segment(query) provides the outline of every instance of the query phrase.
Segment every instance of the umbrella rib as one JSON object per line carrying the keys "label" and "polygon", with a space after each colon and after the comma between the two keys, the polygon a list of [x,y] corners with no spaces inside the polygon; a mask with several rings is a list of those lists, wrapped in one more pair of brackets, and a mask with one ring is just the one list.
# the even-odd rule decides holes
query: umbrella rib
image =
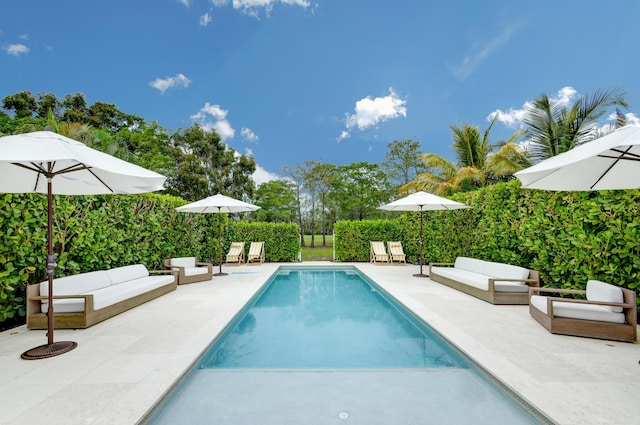
{"label": "umbrella rib", "polygon": [[[611,158],[615,160],[610,164],[610,165],[599,177],[591,186],[590,188],[593,189],[608,173],[621,159],[628,159],[624,157],[633,146],[629,146],[625,151],[614,149],[612,150],[621,154],[620,156],[610,156],[598,155],[606,158]],[[632,158],[627,158],[630,159]]]}

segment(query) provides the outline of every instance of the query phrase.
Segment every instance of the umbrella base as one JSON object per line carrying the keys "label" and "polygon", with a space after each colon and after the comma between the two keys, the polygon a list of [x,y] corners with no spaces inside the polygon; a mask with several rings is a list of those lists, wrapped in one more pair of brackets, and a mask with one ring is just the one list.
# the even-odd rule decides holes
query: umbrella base
{"label": "umbrella base", "polygon": [[415,274],[412,276],[417,277],[428,278],[429,276],[428,274],[418,273],[419,274]]}
{"label": "umbrella base", "polygon": [[213,276],[226,276],[229,274],[224,272],[221,272],[213,274]]}
{"label": "umbrella base", "polygon": [[61,342],[56,342],[51,344],[47,344],[36,347],[26,351],[22,353],[21,358],[27,360],[33,360],[42,359],[59,355],[67,352],[72,350],[77,347],[77,343],[70,341],[63,341]]}

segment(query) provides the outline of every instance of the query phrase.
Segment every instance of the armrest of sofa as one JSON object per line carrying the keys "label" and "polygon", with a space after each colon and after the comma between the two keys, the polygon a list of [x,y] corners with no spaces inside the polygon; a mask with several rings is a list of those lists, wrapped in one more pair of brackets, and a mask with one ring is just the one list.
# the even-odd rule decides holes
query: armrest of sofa
{"label": "armrest of sofa", "polygon": [[[77,295],[62,295],[52,296],[52,299],[56,300],[57,299],[65,299],[84,298],[84,313],[86,313],[94,310],[94,294],[79,294]],[[47,296],[34,296],[29,298],[30,300],[39,301],[44,301],[50,298]],[[55,314],[55,308],[54,311]]]}
{"label": "armrest of sofa", "polygon": [[454,263],[441,263],[435,262],[431,263],[430,261],[429,266],[432,267],[430,266],[447,267],[453,267],[454,265]]}
{"label": "armrest of sofa", "polygon": [[546,292],[564,294],[581,294],[586,295],[586,290],[574,290],[559,288],[537,287],[530,287],[529,292],[530,296],[542,292]]}

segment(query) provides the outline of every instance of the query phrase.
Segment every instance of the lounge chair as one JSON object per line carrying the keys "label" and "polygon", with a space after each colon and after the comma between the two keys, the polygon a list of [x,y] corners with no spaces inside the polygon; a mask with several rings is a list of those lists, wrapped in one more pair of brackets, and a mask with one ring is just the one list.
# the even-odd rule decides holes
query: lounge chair
{"label": "lounge chair", "polygon": [[164,259],[164,264],[165,270],[172,270],[177,271],[177,284],[180,285],[197,282],[212,280],[212,264],[207,262],[198,262],[195,257],[177,257],[177,258]]}
{"label": "lounge chair", "polygon": [[389,241],[388,243],[389,259],[392,264],[395,261],[399,263],[401,262],[406,264],[406,257],[403,251],[402,243],[398,241]]}
{"label": "lounge chair", "polygon": [[[588,280],[586,290],[570,290],[564,289],[529,287],[530,299],[529,308],[531,316],[551,333],[604,339],[631,342],[637,342],[637,317],[636,296],[634,291],[595,280]],[[586,299],[575,299],[568,297],[559,297],[536,295],[542,292],[565,294],[586,294]]]}
{"label": "lounge chair", "polygon": [[389,257],[385,248],[384,242],[380,241],[370,241],[370,262],[376,263],[380,262],[384,262],[389,263]]}
{"label": "lounge chair", "polygon": [[244,248],[244,242],[233,242],[230,247],[228,252],[226,256],[226,263],[237,263],[239,264],[244,263],[245,259]]}
{"label": "lounge chair", "polygon": [[264,263],[265,259],[264,246],[264,242],[252,242],[250,246],[249,251],[247,258],[247,262],[250,263],[255,262]]}

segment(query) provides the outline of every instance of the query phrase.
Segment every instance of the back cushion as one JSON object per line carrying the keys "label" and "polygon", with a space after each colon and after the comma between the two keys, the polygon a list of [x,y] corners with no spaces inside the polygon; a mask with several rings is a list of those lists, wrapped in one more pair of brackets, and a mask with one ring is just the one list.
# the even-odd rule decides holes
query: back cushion
{"label": "back cushion", "polygon": [[[621,288],[598,280],[590,280],[587,282],[586,293],[587,300],[602,302],[624,303],[624,298],[623,293]],[[609,309],[613,312],[619,313],[623,311],[623,307],[609,307],[605,306],[603,307]]]}
{"label": "back cushion", "polygon": [[172,258],[169,263],[173,266],[184,267],[195,267],[196,265],[196,258],[194,257],[182,257],[178,258]]}
{"label": "back cushion", "polygon": [[[75,295],[84,293],[110,286],[110,281],[105,271],[94,271],[66,277],[56,278],[53,283],[53,295]],[[40,282],[40,296],[48,296],[48,281]]]}
{"label": "back cushion", "polygon": [[116,285],[124,282],[140,278],[150,276],[147,269],[142,263],[133,265],[115,268],[105,271],[108,275],[112,285]]}
{"label": "back cushion", "polygon": [[508,264],[492,262],[485,262],[482,273],[487,276],[498,278],[515,279],[527,279],[529,275],[529,270],[525,268],[518,266]]}
{"label": "back cushion", "polygon": [[482,260],[466,257],[457,257],[455,263],[455,268],[459,269],[473,272],[478,273],[482,273],[483,265],[485,262]]}

